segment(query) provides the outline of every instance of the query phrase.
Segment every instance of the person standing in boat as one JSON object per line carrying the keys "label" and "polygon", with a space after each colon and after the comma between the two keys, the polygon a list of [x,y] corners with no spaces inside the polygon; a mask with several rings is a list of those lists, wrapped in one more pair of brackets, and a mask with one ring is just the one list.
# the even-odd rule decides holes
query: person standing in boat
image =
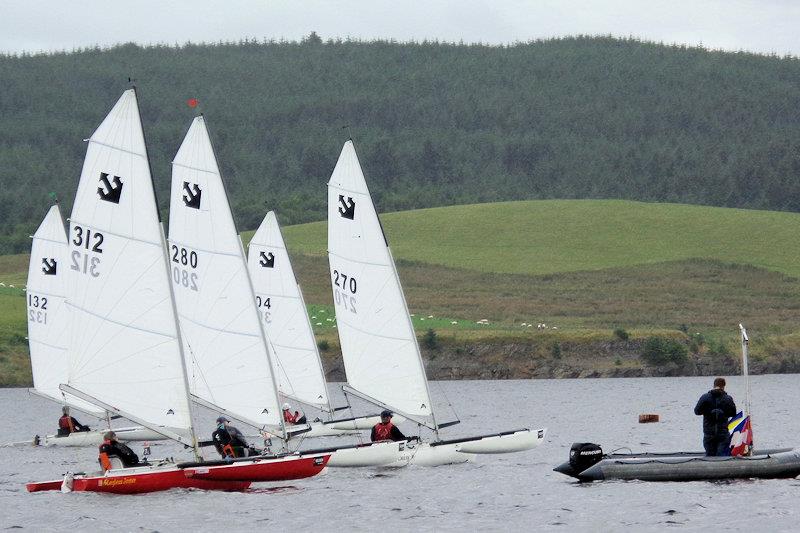
{"label": "person standing in boat", "polygon": [[408,438],[390,421],[393,415],[391,411],[387,410],[381,411],[381,421],[372,428],[371,435],[372,442],[384,441],[389,440],[396,441],[411,440],[417,437]]}
{"label": "person standing in boat", "polygon": [[217,423],[217,428],[212,435],[212,439],[217,450],[223,458],[230,458],[243,457],[255,454],[255,450],[252,450],[247,443],[245,438],[239,429],[229,424],[230,420],[223,416],[219,416],[216,421]]}
{"label": "person standing in boat", "polygon": [[58,429],[57,436],[66,436],[74,432],[90,431],[90,427],[80,424],[75,418],[70,415],[70,410],[68,406],[64,406],[62,409],[62,413],[63,413],[58,422]]}
{"label": "person standing in boat", "polygon": [[695,414],[703,416],[703,444],[707,456],[723,456],[729,454],[730,435],[728,431],[728,421],[737,414],[734,400],[725,391],[726,382],[724,378],[718,376],[714,381],[714,388],[701,396],[694,410]]}
{"label": "person standing in boat", "polygon": [[118,442],[115,432],[109,431],[104,434],[104,441],[99,448],[99,461],[104,471],[112,469],[111,458],[115,457],[119,458],[125,468],[136,466],[140,464],[138,456],[126,444]]}
{"label": "person standing in boat", "polygon": [[299,424],[306,424],[307,420],[305,415],[296,410],[295,410],[293,414],[291,412],[291,405],[285,402],[282,407],[284,421],[286,424],[290,424],[294,425]]}

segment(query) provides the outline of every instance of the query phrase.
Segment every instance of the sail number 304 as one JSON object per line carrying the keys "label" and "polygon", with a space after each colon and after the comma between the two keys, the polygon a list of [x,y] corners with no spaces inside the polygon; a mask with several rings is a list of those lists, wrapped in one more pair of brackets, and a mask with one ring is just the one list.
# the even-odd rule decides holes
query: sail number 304
{"label": "sail number 304", "polygon": [[356,300],[355,295],[357,291],[357,282],[356,278],[349,276],[334,269],[333,272],[334,298],[336,306],[341,306],[345,309],[355,314],[357,313],[356,308]]}
{"label": "sail number 304", "polygon": [[176,285],[188,288],[194,291],[198,291],[198,284],[197,286],[198,274],[192,271],[197,268],[198,262],[198,257],[196,252],[173,244],[171,247],[173,267],[173,280]]}

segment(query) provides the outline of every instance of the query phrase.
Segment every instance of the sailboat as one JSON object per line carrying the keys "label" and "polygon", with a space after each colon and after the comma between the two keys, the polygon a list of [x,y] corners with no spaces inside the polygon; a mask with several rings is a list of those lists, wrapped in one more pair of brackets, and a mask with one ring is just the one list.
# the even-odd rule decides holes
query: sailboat
{"label": "sailboat", "polygon": [[[258,308],[277,363],[279,392],[284,397],[332,414],[334,410],[330,404],[323,367],[301,289],[296,279],[278,221],[274,212],[269,211],[249,243],[248,263]],[[301,429],[303,438],[323,436],[337,436],[372,428],[381,419],[378,415],[311,422],[309,428]]]}
{"label": "sailboat", "polygon": [[[59,384],[66,382],[68,375],[67,346],[68,310],[66,305],[65,282],[68,273],[67,260],[67,239],[60,210],[57,203],[51,206],[32,239],[27,288],[28,337],[34,387],[32,393],[61,404],[87,413],[100,420],[105,419],[109,422],[106,411],[90,403],[59,390]],[[71,433],[67,435],[34,436],[33,443],[37,445],[54,446],[75,446],[98,445],[102,443],[104,430],[91,430]],[[120,440],[129,441],[165,439],[162,435],[143,427],[114,428]]]}
{"label": "sailboat", "polygon": [[489,454],[521,451],[537,447],[543,440],[547,429],[524,429],[442,441],[438,430],[452,424],[439,424],[435,417],[424,366],[394,261],[364,177],[352,140],[345,143],[328,185],[328,256],[337,324],[348,385],[343,386],[344,392],[376,405],[386,407],[408,419],[434,431],[436,439],[431,442],[406,443],[397,456],[394,466],[410,464],[433,465],[464,462],[474,459],[476,454]]}
{"label": "sailboat", "polygon": [[203,462],[195,433],[185,364],[163,228],[157,206],[135,89],[126,91],[91,137],[70,221],[67,297],[72,322],[69,349],[69,381],[59,389],[151,429],[193,449],[195,460],[177,464],[169,460],[132,468],[114,468],[105,472],[77,474],[62,480],[27,484],[28,491],[67,489],[98,492],[135,493],[178,488],[242,490],[255,481],[304,478],[320,472],[330,455],[306,456],[264,456],[229,462]]}

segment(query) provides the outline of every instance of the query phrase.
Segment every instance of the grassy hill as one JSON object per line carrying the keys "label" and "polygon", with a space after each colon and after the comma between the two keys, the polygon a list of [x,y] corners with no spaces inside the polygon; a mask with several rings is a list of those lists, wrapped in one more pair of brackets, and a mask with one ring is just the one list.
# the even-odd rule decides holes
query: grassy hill
{"label": "grassy hill", "polygon": [[[536,275],[630,267],[691,259],[707,259],[759,267],[800,277],[800,257],[795,243],[800,232],[800,214],[792,213],[611,200],[547,200],[497,203],[436,208],[383,214],[381,218],[395,258],[484,272]],[[291,250],[296,253],[322,255],[326,253],[326,223],[318,222],[285,228],[285,237]]]}
{"label": "grassy hill", "polygon": [[[593,351],[607,349],[614,341],[613,329],[624,328],[636,343],[654,333],[678,336],[688,343],[701,339],[709,350],[727,357],[735,350],[737,323],[744,322],[752,333],[754,358],[793,358],[800,353],[800,285],[794,238],[800,230],[799,214],[622,201],[558,201],[552,200],[473,205],[390,213],[381,217],[398,265],[414,323],[420,333],[432,327],[444,342],[471,345],[522,346],[521,351],[547,357],[555,343],[590,367]],[[335,331],[325,249],[325,223],[284,227],[285,237],[319,337],[332,347],[326,357],[333,358],[338,345]],[[24,294],[20,288],[26,276],[27,255],[0,257],[0,327],[0,361],[5,383],[23,383],[29,378],[25,334]],[[635,365],[637,344],[621,348]],[[458,348],[451,357],[466,357],[466,348]],[[613,366],[620,359],[615,355],[602,364]],[[549,324],[545,332],[535,327],[539,323]],[[495,352],[491,356],[500,364],[504,359]],[[485,318],[489,325],[475,324]]]}

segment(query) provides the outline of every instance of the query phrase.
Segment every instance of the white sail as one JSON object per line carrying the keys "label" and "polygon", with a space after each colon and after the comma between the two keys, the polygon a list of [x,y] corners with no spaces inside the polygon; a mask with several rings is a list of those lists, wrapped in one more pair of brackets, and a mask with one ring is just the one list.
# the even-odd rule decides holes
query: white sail
{"label": "white sail", "polygon": [[284,240],[274,212],[269,211],[249,244],[248,263],[258,308],[278,364],[278,387],[281,394],[330,412],[327,387],[315,339],[301,291],[294,274]]}
{"label": "white sail", "polygon": [[356,390],[404,414],[425,418],[433,416],[425,372],[394,262],[367,187],[352,141],[348,141],[344,146],[328,185],[328,239],[330,271],[338,327],[348,384]]}
{"label": "white sail", "polygon": [[71,216],[67,265],[67,294],[71,317],[69,386],[150,424],[190,431],[191,419],[173,303],[170,291],[163,230],[160,222],[135,92],[131,89],[125,92],[89,140],[87,152]]}
{"label": "white sail", "polygon": [[282,419],[269,356],[255,303],[240,239],[237,233],[215,155],[207,132],[204,117],[195,118],[173,162],[169,231],[169,253],[178,310],[185,346],[184,350],[192,393],[203,400],[259,425],[280,425]]}
{"label": "white sail", "polygon": [[67,239],[61,214],[58,205],[53,205],[33,236],[27,284],[28,335],[34,388],[37,392],[57,402],[66,404],[97,416],[103,415],[104,411],[91,404],[62,392],[58,385],[68,382],[67,331],[70,324],[66,305],[67,249]]}

